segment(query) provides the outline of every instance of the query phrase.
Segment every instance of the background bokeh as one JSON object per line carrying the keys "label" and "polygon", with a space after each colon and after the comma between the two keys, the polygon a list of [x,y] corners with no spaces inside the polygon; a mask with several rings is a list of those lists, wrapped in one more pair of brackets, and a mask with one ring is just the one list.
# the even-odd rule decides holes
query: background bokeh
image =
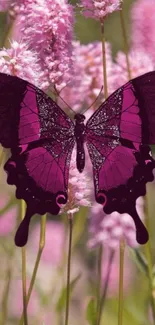
{"label": "background bokeh", "polygon": [[[30,325],[63,325],[65,301],[64,296],[64,291],[66,280],[66,266],[67,244],[68,240],[67,231],[67,223],[65,213],[56,217],[48,215],[46,238],[46,243],[39,267],[33,293],[28,311]],[[22,308],[21,273],[21,250],[14,245],[14,236],[18,221],[19,211],[19,203],[14,197],[15,187],[6,185],[6,176],[1,165],[0,206],[0,315],[0,325],[13,325],[19,324]],[[88,227],[90,212],[89,208],[83,207],[75,214],[74,222],[71,277],[75,284],[72,296],[69,325],[85,325],[92,324],[86,318],[86,308],[91,297],[95,295],[96,285],[96,269],[97,249],[90,249],[88,246]],[[123,325],[149,325],[153,324],[150,300],[149,279],[146,271],[149,261],[148,247],[144,246],[133,249],[126,246],[125,251],[124,278],[124,302]],[[107,324],[112,325],[117,324],[118,306],[119,261],[119,247],[114,257],[101,325]],[[75,32],[75,39],[81,41],[81,43],[86,44],[100,39],[100,26],[98,22],[92,19],[87,19],[81,16],[78,9],[76,17]],[[111,43],[112,47],[112,52],[114,60],[117,52],[124,49],[119,11],[109,16],[105,23],[105,36],[107,41]],[[40,216],[35,215],[31,223],[29,240],[26,251],[27,257],[27,270],[28,286],[30,281],[33,268],[36,258],[39,240],[39,227]],[[155,223],[154,213],[155,209],[155,188],[154,183],[147,185],[147,212],[150,222],[150,240],[152,259],[154,263],[155,256],[155,237],[154,235]],[[124,15],[128,38],[130,45],[130,11],[132,4],[137,1],[124,0]],[[0,13],[0,46],[4,46],[4,40],[8,32],[7,23],[7,13]],[[108,265],[108,252],[104,246],[103,262],[102,265],[102,286],[105,285],[106,272]],[[5,150],[4,158],[2,166],[9,155],[9,150]],[[7,311],[7,320],[4,324],[3,319],[3,313]],[[153,285],[155,285],[154,276],[152,272],[152,277]],[[155,298],[155,287],[153,293]],[[75,4],[76,0],[71,2]]]}

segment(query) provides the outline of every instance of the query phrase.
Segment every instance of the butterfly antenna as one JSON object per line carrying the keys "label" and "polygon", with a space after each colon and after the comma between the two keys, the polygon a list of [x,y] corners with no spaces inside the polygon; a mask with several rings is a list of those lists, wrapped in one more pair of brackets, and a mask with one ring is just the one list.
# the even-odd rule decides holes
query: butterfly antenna
{"label": "butterfly antenna", "polygon": [[93,106],[100,96],[102,92],[103,88],[103,84],[98,95],[92,104],[85,110],[80,114],[84,114],[87,110]]}
{"label": "butterfly antenna", "polygon": [[[54,89],[58,97],[62,98],[61,99],[65,104],[65,106],[66,104],[68,108],[75,114],[75,112],[67,103],[60,95],[60,94],[54,85]],[[66,86],[65,86],[60,90],[62,91]]]}

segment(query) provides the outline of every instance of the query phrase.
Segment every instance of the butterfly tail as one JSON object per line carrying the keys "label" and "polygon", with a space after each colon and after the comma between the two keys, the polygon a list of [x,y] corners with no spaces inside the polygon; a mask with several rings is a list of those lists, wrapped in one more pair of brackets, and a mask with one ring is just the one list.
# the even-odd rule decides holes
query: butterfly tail
{"label": "butterfly tail", "polygon": [[136,239],[138,243],[142,245],[143,244],[148,243],[146,242],[150,239],[149,238],[148,232],[146,228],[142,222],[138,215],[135,207],[133,207],[129,213],[133,219],[135,224],[136,230]]}
{"label": "butterfly tail", "polygon": [[21,247],[25,246],[27,242],[28,238],[29,226],[31,218],[33,214],[34,213],[30,212],[27,208],[26,213],[24,219],[23,219],[18,228],[16,232],[15,238],[15,242],[16,246]]}

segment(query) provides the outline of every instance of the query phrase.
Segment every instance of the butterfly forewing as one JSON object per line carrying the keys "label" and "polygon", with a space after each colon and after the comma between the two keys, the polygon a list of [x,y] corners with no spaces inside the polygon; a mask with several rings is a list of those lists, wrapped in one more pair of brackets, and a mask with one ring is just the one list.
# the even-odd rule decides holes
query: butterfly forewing
{"label": "butterfly forewing", "polygon": [[[27,219],[35,213],[43,214],[47,212],[54,214],[58,214],[62,203],[67,203],[67,192],[69,168],[72,151],[75,143],[74,134],[74,125],[70,118],[61,110],[55,102],[39,89],[27,82],[16,77],[0,74],[0,83],[1,87],[0,98],[1,102],[0,109],[2,132],[0,130],[0,141],[4,147],[11,148],[12,155],[5,165],[5,169],[8,174],[8,183],[17,185],[17,189],[16,193],[17,197],[25,200],[27,204]],[[22,246],[27,238],[22,235],[24,239],[23,242],[21,236],[17,238],[16,243]],[[5,137],[4,133],[5,127],[8,132],[8,137]]]}

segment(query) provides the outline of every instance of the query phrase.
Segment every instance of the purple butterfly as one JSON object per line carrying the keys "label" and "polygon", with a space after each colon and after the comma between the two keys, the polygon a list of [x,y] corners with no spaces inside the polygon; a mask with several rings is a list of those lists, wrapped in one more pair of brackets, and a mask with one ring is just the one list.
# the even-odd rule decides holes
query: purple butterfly
{"label": "purple butterfly", "polygon": [[108,214],[117,211],[121,213],[129,213],[135,222],[137,240],[141,245],[148,241],[148,234],[135,209],[135,202],[138,197],[146,194],[146,183],[154,180],[152,171],[155,166],[155,162],[151,156],[148,144],[155,144],[155,70],[130,81],[116,91],[98,108],[85,125],[85,116],[81,114],[75,114],[73,122],[55,102],[39,89],[33,85],[19,78],[0,73],[0,143],[6,148],[11,148],[11,157],[6,163],[4,167],[8,174],[7,183],[17,185],[16,198],[25,200],[27,204],[26,214],[16,233],[15,242],[17,246],[23,246],[27,242],[30,219],[35,213],[44,214],[48,212],[55,215],[59,213],[61,204],[67,203],[67,193],[69,169],[72,151],[76,143],[77,157],[76,162],[78,171],[82,172],[85,166],[85,160],[84,143],[86,143],[93,167],[95,194],[96,201],[103,205],[104,212]]}

